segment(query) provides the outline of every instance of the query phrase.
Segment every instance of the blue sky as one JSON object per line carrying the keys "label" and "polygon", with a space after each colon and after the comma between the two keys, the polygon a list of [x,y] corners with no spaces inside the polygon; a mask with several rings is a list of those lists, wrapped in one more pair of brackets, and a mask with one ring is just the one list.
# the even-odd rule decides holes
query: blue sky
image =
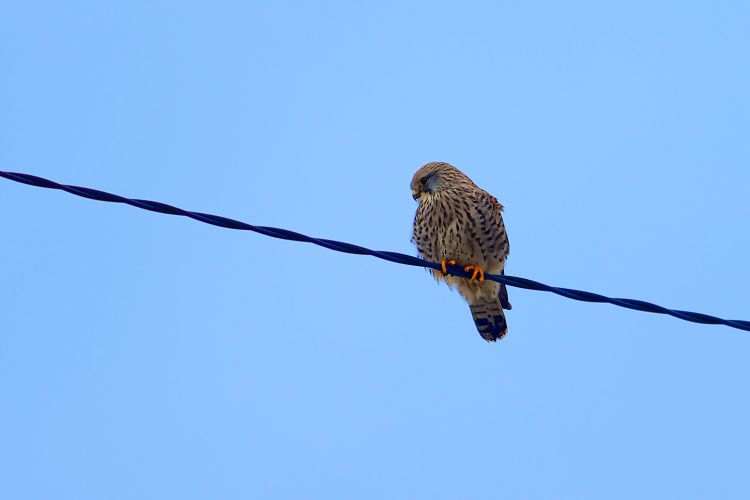
{"label": "blue sky", "polygon": [[[510,332],[503,342],[489,346],[476,334],[466,303],[418,269],[297,244],[0,181],[0,280],[0,304],[0,497],[7,499],[319,498],[748,499],[750,334],[511,288]],[[745,2],[463,2],[146,2],[108,3],[74,1],[9,3],[0,17],[0,168],[340,240],[411,254],[410,226],[415,206],[408,187],[413,171],[430,160],[450,161],[503,202],[512,248],[506,272],[544,282],[748,320],[750,125],[749,9]]]}

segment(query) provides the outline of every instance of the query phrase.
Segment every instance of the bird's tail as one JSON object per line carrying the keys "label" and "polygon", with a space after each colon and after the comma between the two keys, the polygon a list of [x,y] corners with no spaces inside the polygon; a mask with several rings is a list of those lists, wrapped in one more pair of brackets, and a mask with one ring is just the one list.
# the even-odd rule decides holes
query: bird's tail
{"label": "bird's tail", "polygon": [[477,329],[482,337],[489,342],[493,342],[504,337],[508,330],[506,321],[501,302],[499,298],[493,298],[491,299],[483,298],[470,305],[470,309]]}

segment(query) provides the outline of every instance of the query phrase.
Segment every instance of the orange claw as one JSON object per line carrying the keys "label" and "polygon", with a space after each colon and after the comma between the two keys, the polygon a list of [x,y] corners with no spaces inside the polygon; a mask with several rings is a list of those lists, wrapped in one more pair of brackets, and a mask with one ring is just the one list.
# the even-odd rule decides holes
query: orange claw
{"label": "orange claw", "polygon": [[457,261],[453,259],[443,259],[441,263],[441,266],[443,275],[446,275],[447,273],[446,263],[452,265],[456,265]]}
{"label": "orange claw", "polygon": [[468,265],[463,269],[467,272],[473,270],[473,274],[469,282],[470,284],[474,282],[479,274],[479,282],[483,282],[485,280],[484,275],[484,270],[480,266],[474,265]]}

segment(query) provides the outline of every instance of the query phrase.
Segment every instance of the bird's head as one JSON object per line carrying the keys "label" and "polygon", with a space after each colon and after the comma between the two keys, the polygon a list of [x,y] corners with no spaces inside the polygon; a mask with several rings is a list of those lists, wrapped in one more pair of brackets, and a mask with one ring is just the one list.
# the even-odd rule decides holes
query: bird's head
{"label": "bird's head", "polygon": [[457,169],[448,163],[442,162],[430,162],[421,167],[414,175],[411,184],[412,195],[415,200],[419,200],[423,196],[430,196],[436,193],[450,189],[463,183],[473,184],[470,179]]}

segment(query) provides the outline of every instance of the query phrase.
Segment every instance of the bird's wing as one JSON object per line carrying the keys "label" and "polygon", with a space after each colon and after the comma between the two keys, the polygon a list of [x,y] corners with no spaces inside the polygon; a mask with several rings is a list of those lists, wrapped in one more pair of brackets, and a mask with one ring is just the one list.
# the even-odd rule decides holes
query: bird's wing
{"label": "bird's wing", "polygon": [[[497,199],[488,193],[484,194],[491,208],[491,220],[497,231],[499,231],[498,240],[496,244],[500,247],[499,252],[503,261],[507,258],[510,249],[509,242],[502,215],[503,207]],[[507,288],[506,285],[501,283],[498,292],[498,297],[504,309],[510,310],[512,306],[509,301]],[[504,268],[500,274],[504,276]]]}
{"label": "bird's wing", "polygon": [[[513,308],[509,301],[508,293],[506,285],[503,283],[501,283],[498,293],[498,297],[501,303],[503,309],[509,310]],[[504,270],[501,273],[501,275],[505,275]]]}

